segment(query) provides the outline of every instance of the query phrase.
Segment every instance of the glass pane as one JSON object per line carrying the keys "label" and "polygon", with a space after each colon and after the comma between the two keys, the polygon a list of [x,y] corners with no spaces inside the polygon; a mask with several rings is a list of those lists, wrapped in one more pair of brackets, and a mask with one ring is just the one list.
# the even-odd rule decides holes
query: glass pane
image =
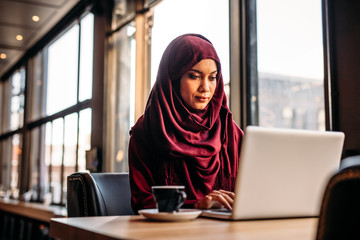
{"label": "glass pane", "polygon": [[[196,33],[201,34],[210,40],[213,44],[219,56],[222,66],[222,72],[225,85],[228,85],[230,81],[229,68],[229,1],[219,0],[166,0],[162,1],[154,7],[154,24],[152,29],[151,58],[151,86],[155,82],[158,66],[163,53],[168,44],[176,37],[182,34],[189,33]],[[196,13],[192,18],[183,13],[191,13],[189,12]]]}
{"label": "glass pane", "polygon": [[[4,96],[3,92],[5,91],[4,87],[5,85],[3,81],[0,81],[0,99],[2,103],[0,105],[0,116],[4,116],[4,111],[5,107],[3,102]],[[0,134],[4,133],[3,132],[3,117],[0,117]]]}
{"label": "glass pane", "polygon": [[44,174],[41,183],[45,185],[43,185],[44,189],[44,195],[48,194],[50,195],[52,190],[51,189],[51,183],[50,185],[51,180],[49,174],[50,170],[50,166],[52,154],[52,123],[48,122],[46,125],[45,129],[45,149],[44,164],[45,164],[44,168],[45,168],[42,174]]}
{"label": "glass pane", "polygon": [[60,203],[61,201],[61,169],[63,157],[63,145],[64,141],[63,134],[63,119],[58,119],[53,122],[52,130],[51,161],[51,191],[54,203]]}
{"label": "glass pane", "polygon": [[20,71],[17,71],[11,78],[11,87],[12,85],[11,94],[11,105],[10,109],[11,113],[10,126],[10,130],[15,130],[22,127],[23,126],[24,116],[24,102],[25,80],[25,69],[21,67]]}
{"label": "glass pane", "polygon": [[2,91],[3,97],[1,100],[1,109],[2,107],[1,117],[2,125],[0,125],[1,131],[1,133],[5,133],[10,130],[10,120],[11,112],[10,108],[11,104],[11,88],[12,90],[11,77],[10,79],[3,82],[1,82],[2,87]]}
{"label": "glass pane", "polygon": [[22,136],[19,134],[15,134],[12,138],[12,151],[11,170],[11,180],[10,184],[11,190],[11,194],[14,198],[18,198],[19,188],[18,190],[19,178],[19,165],[21,160],[22,152],[21,145],[22,140]]}
{"label": "glass pane", "polygon": [[44,89],[43,70],[44,72],[43,63],[43,52],[39,52],[36,56],[29,60],[29,82],[29,93],[28,98],[30,103],[26,105],[29,110],[28,120],[32,121],[40,118],[45,116],[45,112],[44,105],[45,105],[43,97],[44,95]]}
{"label": "glass pane", "polygon": [[[261,126],[322,130],[325,129],[323,77],[323,55],[322,32],[322,21],[321,0],[257,0],[258,68],[258,84],[259,122]],[[253,96],[252,100],[257,101],[256,96]]]}
{"label": "glass pane", "polygon": [[135,90],[135,29],[132,22],[130,24],[120,30],[115,36],[115,49],[117,50],[116,61],[116,93],[115,109],[114,142],[114,150],[113,154],[115,159],[114,166],[114,171],[128,171],[128,164],[127,159],[129,135],[130,126],[132,126],[134,122]]}
{"label": "glass pane", "polygon": [[49,46],[48,51],[48,62],[47,85],[47,102],[46,112],[48,116],[69,107],[77,103],[77,86],[78,64],[78,49],[79,29],[79,25],[74,25],[70,30],[65,33],[62,37]]}
{"label": "glass pane", "polygon": [[38,200],[38,194],[40,190],[39,174],[40,172],[39,166],[40,154],[39,148],[40,138],[40,128],[36,128],[31,131],[30,154],[30,193],[27,200],[34,200],[34,201]]}
{"label": "glass pane", "polygon": [[78,137],[77,133],[78,123],[78,115],[76,112],[65,117],[64,148],[64,162],[63,185],[63,201],[64,203],[66,199],[67,187],[66,189],[67,184],[66,182],[67,176],[75,172],[76,170],[76,154]]}
{"label": "glass pane", "polygon": [[86,151],[91,149],[91,123],[92,113],[91,109],[86,109],[80,112],[79,127],[79,138],[78,159],[78,171],[86,171]]}
{"label": "glass pane", "polygon": [[92,91],[93,69],[93,56],[94,24],[94,18],[93,14],[89,14],[81,20],[81,32],[80,55],[80,74],[79,101],[83,101],[92,97]]}
{"label": "glass pane", "polygon": [[0,158],[1,164],[1,186],[0,184],[1,190],[1,195],[10,195],[10,188],[11,172],[12,152],[12,140],[11,138],[7,138],[1,141],[1,150],[0,154],[1,160]]}
{"label": "glass pane", "polygon": [[136,1],[134,0],[114,0],[114,8],[112,18],[112,30],[115,30],[126,22],[133,16],[135,16],[135,7]]}

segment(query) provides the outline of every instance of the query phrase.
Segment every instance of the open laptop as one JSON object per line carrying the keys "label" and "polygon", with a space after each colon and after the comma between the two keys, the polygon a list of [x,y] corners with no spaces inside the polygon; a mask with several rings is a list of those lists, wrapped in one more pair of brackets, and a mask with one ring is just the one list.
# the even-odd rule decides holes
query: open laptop
{"label": "open laptop", "polygon": [[241,151],[239,169],[235,189],[235,197],[232,211],[204,210],[201,216],[234,220],[247,219],[258,219],[304,217],[311,217],[319,215],[323,194],[328,181],[332,175],[339,168],[344,139],[344,134],[340,132],[332,132],[286,129],[269,128],[250,126],[246,128]]}

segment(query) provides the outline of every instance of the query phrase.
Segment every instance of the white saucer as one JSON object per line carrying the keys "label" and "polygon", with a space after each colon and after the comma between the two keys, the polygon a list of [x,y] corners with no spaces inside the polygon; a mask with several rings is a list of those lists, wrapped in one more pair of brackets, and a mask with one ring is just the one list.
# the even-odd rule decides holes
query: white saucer
{"label": "white saucer", "polygon": [[197,218],[202,212],[202,211],[194,209],[180,209],[179,212],[168,213],[166,212],[158,212],[158,209],[144,209],[138,211],[141,215],[145,217],[153,220],[162,221],[182,221],[191,220]]}

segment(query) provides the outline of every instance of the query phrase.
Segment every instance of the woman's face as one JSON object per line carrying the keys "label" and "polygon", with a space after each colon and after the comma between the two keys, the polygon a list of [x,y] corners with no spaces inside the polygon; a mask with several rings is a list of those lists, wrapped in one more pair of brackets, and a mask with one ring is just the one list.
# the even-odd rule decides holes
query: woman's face
{"label": "woman's face", "polygon": [[217,82],[217,67],[215,61],[211,59],[203,59],[195,65],[188,71],[183,74],[180,81],[180,93],[182,98],[189,107],[200,110],[205,108],[208,104],[212,98],[216,88]]}

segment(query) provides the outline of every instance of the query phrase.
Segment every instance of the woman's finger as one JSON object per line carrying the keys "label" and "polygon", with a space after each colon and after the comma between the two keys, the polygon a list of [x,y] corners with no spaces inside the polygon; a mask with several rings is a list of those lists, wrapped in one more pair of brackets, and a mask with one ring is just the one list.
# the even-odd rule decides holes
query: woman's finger
{"label": "woman's finger", "polygon": [[214,207],[215,205],[216,207],[215,202],[221,203],[220,204],[228,209],[232,209],[233,199],[228,196],[229,195],[223,194],[217,191],[213,191],[208,195],[212,197],[214,203]]}
{"label": "woman's finger", "polygon": [[235,193],[233,192],[228,191],[224,190],[220,190],[218,191],[227,195],[233,199],[235,198]]}
{"label": "woman's finger", "polygon": [[213,190],[213,191],[200,200],[195,204],[195,208],[207,209],[211,208],[215,208],[224,207],[231,210],[232,208],[233,203],[235,195],[234,193],[229,191],[223,190]]}
{"label": "woman's finger", "polygon": [[214,190],[216,191],[214,191],[209,194],[210,196],[215,195],[222,196],[225,200],[227,202],[232,206],[233,205],[234,197],[234,196],[227,194],[230,192],[224,193],[225,192]]}
{"label": "woman's finger", "polygon": [[208,196],[206,196],[202,199],[198,201],[195,205],[195,208],[204,209],[208,209],[212,207],[212,196],[206,195]]}

